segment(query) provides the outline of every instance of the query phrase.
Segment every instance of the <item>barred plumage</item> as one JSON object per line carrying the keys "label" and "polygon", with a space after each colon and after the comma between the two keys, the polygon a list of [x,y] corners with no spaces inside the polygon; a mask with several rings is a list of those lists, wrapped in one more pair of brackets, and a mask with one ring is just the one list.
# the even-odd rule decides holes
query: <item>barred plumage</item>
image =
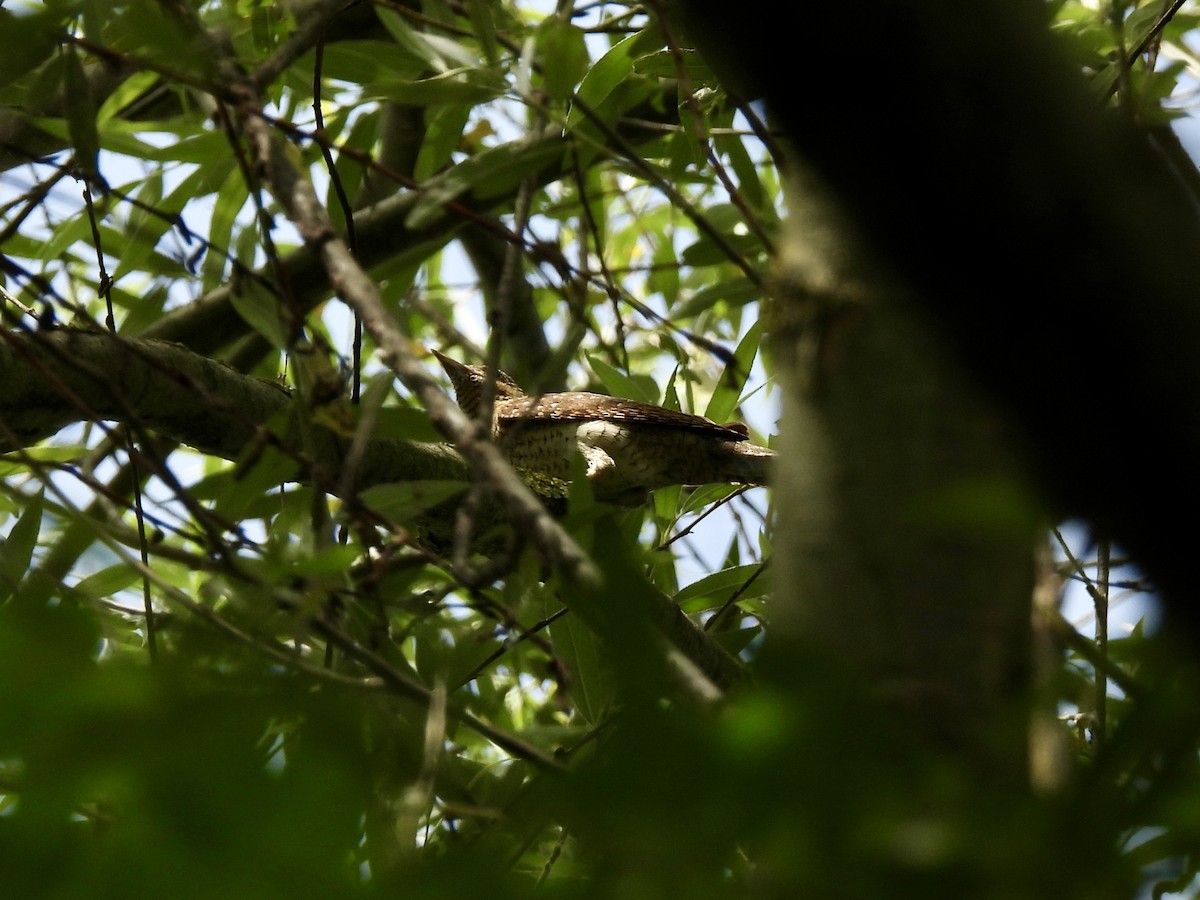
{"label": "barred plumage", "polygon": [[[748,442],[748,428],[742,423],[720,424],[705,418],[641,402],[583,391],[527,395],[515,381],[503,372],[497,372],[491,436],[513,465],[564,480],[571,478],[573,454],[578,451],[586,462],[586,475],[600,497],[627,501],[641,496],[647,490],[674,484],[701,484],[723,482],[765,484],[774,451]],[[464,365],[433,350],[452,383],[459,405],[469,415],[476,416],[487,374],[485,367]]]}

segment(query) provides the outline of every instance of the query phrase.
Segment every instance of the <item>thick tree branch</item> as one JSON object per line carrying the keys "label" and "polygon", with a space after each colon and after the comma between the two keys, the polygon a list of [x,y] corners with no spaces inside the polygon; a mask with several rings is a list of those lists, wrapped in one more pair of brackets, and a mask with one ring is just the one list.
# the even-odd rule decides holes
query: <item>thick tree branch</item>
{"label": "thick tree branch", "polygon": [[[367,271],[426,245],[432,247],[450,240],[463,220],[449,207],[427,213],[414,226],[409,219],[425,195],[446,193],[454,182],[454,171],[427,181],[422,192],[409,192],[391,197],[355,216],[357,264]],[[185,343],[195,351],[210,355],[246,334],[245,322],[231,304],[239,285],[236,279],[193,303],[162,316],[141,336]],[[332,286],[320,256],[310,244],[282,257],[276,271],[289,288],[298,312],[307,312],[328,298]],[[539,184],[550,183],[562,174],[567,145],[562,135],[549,132],[524,138],[519,152],[549,161],[536,175]],[[455,207],[482,212],[503,204],[509,197],[503,189],[482,193],[469,191],[458,197]],[[502,152],[512,153],[514,148],[507,145]],[[268,282],[272,277],[264,273],[261,277]]]}
{"label": "thick tree branch", "polygon": [[[263,433],[264,425],[288,413],[293,403],[290,393],[281,386],[243,374],[169,342],[128,339],[108,334],[64,329],[26,335],[6,333],[0,345],[0,378],[6,388],[0,395],[0,450],[9,451],[34,444],[74,421],[113,420],[139,425],[212,455],[235,460]],[[377,437],[367,443],[354,489],[391,481],[426,480],[466,480],[468,474],[462,459],[448,445]],[[340,471],[347,441],[331,432],[318,428],[315,465],[328,472]]]}
{"label": "thick tree branch", "polygon": [[[842,32],[846,22],[840,5],[801,3],[802,31],[783,27],[776,6],[753,1],[732,18],[712,0],[682,2],[708,61],[747,96],[765,96],[772,112],[883,264],[906,281],[953,347],[959,361],[1026,430],[1028,452],[1059,515],[1086,515],[1132,552],[1161,589],[1167,601],[1200,642],[1200,607],[1194,601],[1190,530],[1164,526],[1160,499],[1183,511],[1200,507],[1200,371],[1194,350],[1200,345],[1200,224],[1196,200],[1134,123],[1105,108],[1058,49],[1045,20],[1047,4],[1006,0],[874,0],[856,5],[853,51],[820,37]],[[888,74],[904,101],[878,103],[864,116],[855,79],[832,79],[817,90],[796,89],[796,59],[810,72],[841,71],[849,62]]]}

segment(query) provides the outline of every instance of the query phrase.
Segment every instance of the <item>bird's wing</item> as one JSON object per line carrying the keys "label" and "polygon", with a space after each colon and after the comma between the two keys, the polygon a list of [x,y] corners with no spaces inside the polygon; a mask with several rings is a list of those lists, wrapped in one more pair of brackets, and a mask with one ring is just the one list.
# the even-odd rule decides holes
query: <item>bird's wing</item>
{"label": "bird's wing", "polygon": [[505,400],[496,405],[497,422],[500,427],[521,423],[585,421],[599,419],[621,423],[656,425],[683,429],[708,435],[730,441],[745,441],[748,437],[748,428],[742,423],[719,424],[704,417],[671,410],[651,404],[589,392],[565,392]]}

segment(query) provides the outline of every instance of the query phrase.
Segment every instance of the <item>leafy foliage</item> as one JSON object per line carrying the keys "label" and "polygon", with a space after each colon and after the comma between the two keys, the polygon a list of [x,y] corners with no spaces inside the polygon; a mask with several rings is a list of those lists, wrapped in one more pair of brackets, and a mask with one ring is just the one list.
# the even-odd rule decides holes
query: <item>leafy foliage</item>
{"label": "leafy foliage", "polygon": [[[568,576],[534,533],[492,514],[496,485],[441,474],[359,485],[354,440],[367,434],[416,443],[441,440],[424,402],[356,311],[277,177],[289,165],[313,188],[410,347],[456,348],[499,364],[530,389],[591,388],[728,419],[748,417],[761,444],[773,429],[772,356],[762,353],[759,314],[780,236],[782,155],[758,108],[726,89],[663,7],[437,0],[418,3],[105,3],[68,0],[0,9],[0,127],[4,193],[0,230],[8,343],[64,327],[167,341],[292,391],[285,411],[247,425],[254,438],[204,456],[138,414],[145,397],[163,389],[184,418],[248,415],[248,401],[178,378],[128,397],[118,422],[80,408],[77,425],[24,442],[11,409],[0,415],[5,483],[0,498],[0,859],[13,896],[139,895],[301,897],[476,894],[523,897],[535,886],[567,896],[1017,895],[1122,896],[1169,868],[1182,887],[1194,870],[1197,790],[1194,723],[1180,717],[1047,800],[1001,779],[980,788],[972,762],[929,756],[906,728],[836,664],[813,654],[737,693],[771,623],[773,530],[764,489],[666,488],[640,509],[610,509],[573,484],[562,527],[603,573],[600,587]],[[1185,56],[1194,18],[1178,15],[1162,29],[1148,4],[1131,11],[1124,35],[1086,6],[1059,4],[1056,26],[1100,89],[1128,81],[1141,115],[1158,122],[1181,69],[1144,65],[1146,37]],[[1051,692],[1082,716],[1109,710],[1102,732],[1077,744],[1081,758],[1151,704],[1135,687],[1157,646],[1141,627],[1095,654],[1074,643]],[[114,377],[61,357],[45,380]],[[345,440],[344,470],[321,465],[327,434]],[[1142,48],[1121,78],[1106,61],[1114,47]],[[1158,701],[1171,711],[1191,710],[1195,697],[1184,688]],[[281,159],[272,161],[253,129],[265,124]],[[1094,857],[1116,834],[1131,850]],[[1104,671],[1125,693],[1107,706]]]}

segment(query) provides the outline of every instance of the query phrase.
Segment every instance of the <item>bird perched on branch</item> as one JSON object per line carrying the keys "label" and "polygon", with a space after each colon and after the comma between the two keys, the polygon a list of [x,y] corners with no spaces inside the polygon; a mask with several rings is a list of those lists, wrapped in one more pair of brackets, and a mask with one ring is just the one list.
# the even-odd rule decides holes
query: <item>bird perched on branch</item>
{"label": "bird perched on branch", "polygon": [[[742,423],[719,424],[701,416],[683,413],[647,403],[578,390],[530,396],[506,373],[496,372],[491,436],[514,467],[565,481],[571,478],[574,452],[579,451],[586,465],[586,474],[599,498],[627,502],[639,500],[647,490],[669,485],[729,482],[764,485],[775,452],[748,442],[748,428]],[[466,365],[433,350],[453,385],[459,405],[468,416],[477,417],[487,377],[486,367]]]}

